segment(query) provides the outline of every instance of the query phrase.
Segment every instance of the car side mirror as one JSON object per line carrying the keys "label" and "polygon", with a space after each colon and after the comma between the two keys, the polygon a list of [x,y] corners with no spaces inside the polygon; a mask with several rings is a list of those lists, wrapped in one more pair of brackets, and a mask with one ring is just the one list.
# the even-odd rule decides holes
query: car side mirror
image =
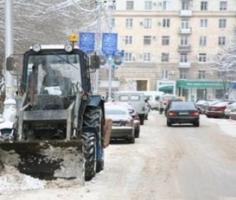
{"label": "car side mirror", "polygon": [[93,69],[99,69],[100,67],[100,58],[96,53],[90,56],[90,68]]}
{"label": "car side mirror", "polygon": [[6,70],[8,71],[12,71],[14,68],[15,61],[13,57],[12,56],[8,56],[10,57],[7,57],[6,62]]}

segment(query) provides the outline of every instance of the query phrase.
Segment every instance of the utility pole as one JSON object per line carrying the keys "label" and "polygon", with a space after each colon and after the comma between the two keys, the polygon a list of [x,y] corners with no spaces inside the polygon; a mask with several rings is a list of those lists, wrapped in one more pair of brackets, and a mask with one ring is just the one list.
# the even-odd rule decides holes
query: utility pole
{"label": "utility pole", "polygon": [[[98,0],[96,1],[97,7],[97,14],[98,18],[97,22],[97,26],[96,43],[96,51],[99,56],[101,53],[101,19],[102,3],[104,3]],[[95,80],[94,93],[96,94],[98,93],[99,85],[99,69],[97,69],[95,73]]]}
{"label": "utility pole", "polygon": [[[13,39],[12,22],[12,0],[5,0],[5,60],[11,55],[13,54]],[[6,97],[9,98],[10,98],[12,93],[10,92],[12,91],[11,87],[12,77],[9,71],[7,71],[6,66],[5,64],[5,74],[6,92]]]}
{"label": "utility pole", "polygon": [[[11,71],[8,71],[6,67],[6,62],[5,64],[4,72],[5,78],[5,85],[6,95],[4,104],[3,117],[5,122],[9,122],[11,123],[5,126],[11,126],[10,124],[13,123],[15,117],[16,103],[16,102],[14,98],[14,89],[13,78],[10,72]],[[13,41],[12,14],[12,0],[5,0],[5,60],[11,55],[13,54]]]}
{"label": "utility pole", "polygon": [[[108,88],[109,86],[108,91],[108,101],[111,101],[112,99],[112,66],[113,68],[112,63],[112,58],[110,55],[108,59],[109,73],[108,85],[109,84]],[[109,25],[108,25],[109,27],[109,33],[113,32],[112,31],[112,12],[114,8],[116,2],[115,0],[111,0],[113,1],[109,2],[108,9],[108,15],[109,23],[108,21]]]}

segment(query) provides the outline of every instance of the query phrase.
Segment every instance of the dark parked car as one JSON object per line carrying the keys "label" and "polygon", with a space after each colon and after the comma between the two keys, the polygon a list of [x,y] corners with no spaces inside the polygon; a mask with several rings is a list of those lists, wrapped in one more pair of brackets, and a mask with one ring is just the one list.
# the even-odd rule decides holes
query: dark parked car
{"label": "dark parked car", "polygon": [[199,112],[197,108],[193,102],[188,102],[174,101],[170,103],[170,108],[168,109],[166,117],[167,117],[167,126],[171,126],[172,124],[179,123],[190,123],[197,127],[199,127]]}

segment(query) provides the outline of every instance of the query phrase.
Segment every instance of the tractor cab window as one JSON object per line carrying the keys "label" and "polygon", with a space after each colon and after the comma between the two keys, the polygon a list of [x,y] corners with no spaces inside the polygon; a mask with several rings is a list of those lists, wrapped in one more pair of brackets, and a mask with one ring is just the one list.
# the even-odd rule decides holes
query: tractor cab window
{"label": "tractor cab window", "polygon": [[50,95],[65,96],[69,96],[73,95],[73,86],[79,86],[81,82],[81,77],[80,64],[79,55],[75,54],[65,55],[67,54],[54,54],[52,55],[33,55],[29,56],[28,69],[28,88],[29,92],[39,95]]}

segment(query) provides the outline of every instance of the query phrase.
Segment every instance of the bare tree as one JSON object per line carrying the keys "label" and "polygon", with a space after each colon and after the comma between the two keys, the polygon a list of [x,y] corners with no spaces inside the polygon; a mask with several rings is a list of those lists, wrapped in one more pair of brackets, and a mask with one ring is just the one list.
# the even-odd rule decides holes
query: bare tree
{"label": "bare tree", "polygon": [[[91,30],[96,29],[96,21],[98,13],[99,12],[95,12],[97,8],[95,0],[40,0],[42,1],[34,0],[29,1],[27,0],[13,0],[13,10],[14,44],[14,49],[15,53],[21,53],[28,49],[30,45],[37,43],[49,43],[53,44],[64,43],[67,39],[68,34],[73,31],[77,32],[81,30],[85,30],[87,26]],[[0,0],[0,63],[2,63],[4,55],[4,0]]]}
{"label": "bare tree", "polygon": [[234,39],[230,45],[226,48],[222,49],[222,51],[217,54],[214,60],[214,65],[213,63],[212,69],[215,70],[218,75],[218,77],[222,80],[224,89],[224,94],[229,94],[230,90],[230,84],[231,82],[236,80],[236,31],[235,29]]}

